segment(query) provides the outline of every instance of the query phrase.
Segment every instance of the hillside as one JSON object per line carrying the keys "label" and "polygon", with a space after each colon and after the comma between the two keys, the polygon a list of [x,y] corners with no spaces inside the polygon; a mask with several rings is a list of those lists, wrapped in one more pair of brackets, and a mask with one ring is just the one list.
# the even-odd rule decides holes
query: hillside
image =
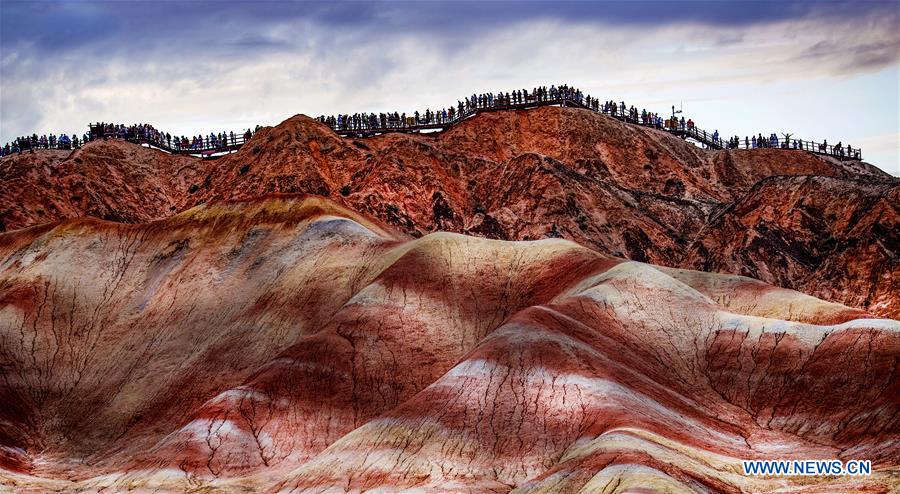
{"label": "hillside", "polygon": [[[896,371],[900,342],[900,323],[743,277],[667,268],[616,258],[560,238],[513,243],[442,232],[416,238],[321,197],[266,196],[195,207],[161,221],[129,224],[78,218],[0,234],[0,417],[0,487],[20,492],[318,492],[344,490],[475,492],[597,492],[614,485],[613,491],[818,492],[887,492],[897,487],[900,382]],[[871,458],[876,470],[871,478],[765,478],[740,475],[741,458]]]}
{"label": "hillside", "polygon": [[0,220],[7,231],[63,219],[88,216],[111,221],[134,223],[167,217],[185,208],[190,201],[190,186],[209,173],[209,163],[192,157],[174,156],[121,141],[110,140],[87,143],[84,148],[72,151],[45,150],[0,158]]}
{"label": "hillside", "polygon": [[[170,155],[119,141],[94,142],[68,156],[62,154],[9,156],[0,160],[0,219],[8,230],[84,215],[128,223],[161,219],[199,204],[252,198],[271,193],[313,193],[329,198],[417,238],[441,230],[510,241],[562,237],[603,253],[656,264],[742,274],[891,317],[898,316],[898,245],[885,235],[897,221],[897,209],[883,199],[897,192],[899,181],[864,163],[835,161],[802,152],[776,149],[706,151],[661,131],[628,124],[593,112],[570,108],[544,107],[532,110],[484,113],[439,134],[390,134],[364,139],[341,138],[317,121],[300,115],[260,132],[237,153],[212,161]],[[779,218],[791,214],[798,193],[820,194],[811,187],[797,193],[763,185],[789,176],[824,177],[837,180],[825,193],[837,200],[819,200],[815,224],[794,223],[778,230],[778,244],[752,244],[756,236],[740,239],[744,219],[730,219],[733,212],[776,203],[762,217]],[[852,232],[846,229],[849,218],[864,218],[863,223],[881,226]],[[877,202],[884,205],[874,210],[863,207]]]}
{"label": "hillside", "polygon": [[840,300],[852,306],[863,307],[888,317],[900,318],[900,195],[897,183],[868,180],[864,178],[850,179],[816,176],[777,177],[762,180],[744,197],[713,217],[698,235],[683,265],[695,269],[733,273],[752,277],[775,285],[788,286],[832,300]]}

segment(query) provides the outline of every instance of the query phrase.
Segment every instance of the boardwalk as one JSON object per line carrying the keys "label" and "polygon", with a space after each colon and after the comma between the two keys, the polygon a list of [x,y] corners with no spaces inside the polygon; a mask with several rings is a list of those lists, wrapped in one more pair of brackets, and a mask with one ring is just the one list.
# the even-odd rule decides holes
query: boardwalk
{"label": "boardwalk", "polygon": [[[461,111],[448,113],[443,111],[401,118],[385,118],[385,115],[359,114],[336,121],[320,117],[335,133],[344,137],[363,138],[389,133],[409,133],[440,132],[482,113],[515,110],[526,110],[544,106],[572,107],[603,114],[629,124],[655,128],[712,149],[735,148],[740,149],[772,147],[804,151],[843,159],[862,159],[861,150],[790,138],[770,141],[769,136],[761,136],[759,143],[746,139],[731,143],[707,131],[673,118],[663,120],[654,115],[614,104],[598,103],[597,99],[583,98],[580,92],[556,92],[551,98],[525,94],[519,98],[473,99],[473,104],[459,107]],[[114,130],[100,129],[92,125],[90,133],[85,136],[85,140],[120,139],[174,154],[189,155],[206,158],[216,158],[238,150],[252,137],[251,133],[201,137],[193,142],[158,132],[133,131],[131,127],[115,126]],[[71,149],[71,144],[54,146],[32,141],[29,147]]]}
{"label": "boardwalk", "polygon": [[[667,119],[659,123],[641,119],[641,113],[635,117],[628,111],[615,106],[608,108],[601,106],[597,109],[585,104],[584,100],[570,96],[562,96],[554,99],[537,100],[531,99],[522,103],[510,104],[494,104],[476,107],[456,115],[452,118],[413,124],[402,123],[384,126],[368,126],[330,125],[333,131],[344,137],[367,137],[388,133],[417,133],[425,131],[444,131],[461,122],[481,113],[514,110],[525,110],[545,106],[575,107],[602,114],[630,124],[654,128],[664,131],[685,139],[689,139],[712,149],[723,149],[727,147],[727,140],[714,138],[714,133],[692,126],[682,125],[674,119]],[[765,146],[739,140],[736,149],[753,149],[767,147],[807,151],[818,154],[833,156],[840,159],[861,159],[861,150],[855,147],[851,151],[826,144],[792,138],[788,140],[783,139],[775,147],[767,142]],[[767,141],[769,137],[763,136]]]}
{"label": "boardwalk", "polygon": [[249,141],[248,136],[235,134],[214,139],[208,139],[196,144],[192,144],[186,141],[181,143],[178,138],[172,139],[167,139],[162,135],[158,136],[142,135],[127,132],[107,131],[98,131],[93,125],[88,140],[115,139],[123,140],[144,146],[159,149],[172,154],[191,155],[206,158],[213,158],[236,151]]}

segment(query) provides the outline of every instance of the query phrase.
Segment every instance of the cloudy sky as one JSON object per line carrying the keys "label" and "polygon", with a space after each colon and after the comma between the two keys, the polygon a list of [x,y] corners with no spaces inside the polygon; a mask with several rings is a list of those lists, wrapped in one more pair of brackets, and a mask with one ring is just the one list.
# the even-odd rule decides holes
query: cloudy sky
{"label": "cloudy sky", "polygon": [[85,132],[88,121],[147,122],[175,134],[244,129],[255,124],[273,125],[292,115],[418,109],[450,105],[467,94],[569,82],[600,98],[620,100],[665,114],[676,103],[702,127],[729,135],[793,132],[796,137],[862,146],[865,159],[894,174],[900,174],[900,6],[898,0],[718,1],[477,2],[354,2],[334,3],[267,1],[176,2],[163,0],[148,2],[0,1],[0,142],[27,133]]}

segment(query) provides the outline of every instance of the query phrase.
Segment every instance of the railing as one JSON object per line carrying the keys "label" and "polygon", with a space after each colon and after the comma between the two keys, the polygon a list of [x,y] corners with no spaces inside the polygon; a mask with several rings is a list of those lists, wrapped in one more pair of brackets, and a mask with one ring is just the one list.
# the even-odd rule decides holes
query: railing
{"label": "railing", "polygon": [[784,137],[773,139],[763,136],[763,140],[758,138],[754,141],[745,139],[738,139],[737,143],[731,144],[727,141],[723,143],[723,149],[763,149],[768,148],[781,149],[800,150],[823,155],[828,155],[842,160],[847,159],[858,160],[862,159],[861,149],[842,145],[833,145]]}
{"label": "railing", "polygon": [[[595,98],[585,97],[579,92],[569,91],[548,94],[522,94],[512,97],[484,95],[465,100],[458,108],[398,118],[395,114],[372,114],[340,115],[332,122],[322,117],[318,119],[338,134],[347,137],[364,137],[393,132],[418,132],[430,130],[445,130],[462,121],[484,112],[528,109],[543,106],[574,106],[609,116],[627,123],[658,129],[686,139],[693,139],[712,149],[744,149],[773,148],[799,150],[846,159],[862,159],[861,149],[789,138],[782,139],[763,137],[754,141],[750,139],[723,139],[716,133],[711,133],[676,118],[663,119],[654,114],[610,102],[601,102]],[[114,126],[100,128],[91,124],[87,140],[108,139],[120,139],[160,149],[173,154],[183,154],[210,157],[235,151],[250,139],[246,134],[191,140],[174,138],[166,139],[165,135],[154,129]],[[47,148],[33,141],[26,148]],[[56,149],[70,149],[79,145],[76,140],[69,147]]]}
{"label": "railing", "polygon": [[241,147],[250,139],[244,134],[235,134],[222,137],[195,139],[188,140],[184,138],[172,137],[168,138],[160,133],[136,131],[128,128],[122,129],[100,129],[95,126],[90,126],[89,140],[112,139],[119,139],[141,145],[157,148],[173,154],[197,155],[207,157],[213,156],[217,154],[235,151]]}
{"label": "railing", "polygon": [[249,140],[243,135],[236,135],[232,137],[230,136],[220,139],[204,139],[202,143],[198,142],[193,144],[189,141],[182,140],[178,143],[174,138],[172,141],[146,138],[136,138],[137,143],[159,148],[174,154],[189,154],[212,155],[236,150],[243,146]]}
{"label": "railing", "polygon": [[741,138],[732,138],[724,139],[720,136],[697,128],[678,125],[671,129],[666,129],[675,134],[692,138],[710,147],[718,149],[766,149],[764,148],[799,150],[835,157],[839,159],[848,159],[861,160],[861,149],[840,145],[830,145],[826,143],[820,143],[784,136],[780,138],[776,136],[756,136]]}
{"label": "railing", "polygon": [[765,136],[755,144],[752,138],[738,139],[735,145],[729,145],[729,140],[694,126],[690,126],[674,119],[663,119],[650,113],[634,111],[628,108],[591,99],[592,104],[588,104],[587,99],[565,94],[557,97],[540,99],[530,95],[517,101],[496,100],[491,104],[478,103],[446,117],[443,110],[430,116],[420,115],[418,119],[414,116],[399,119],[387,115],[383,120],[380,115],[370,115],[328,126],[338,134],[347,137],[364,137],[393,132],[405,132],[410,133],[428,130],[444,130],[479,113],[494,111],[528,109],[543,106],[574,106],[590,110],[631,124],[654,128],[685,138],[691,138],[712,149],[752,149],[771,148],[799,150],[846,159],[862,160],[861,149],[789,138],[771,140]]}
{"label": "railing", "polygon": [[451,114],[445,111],[435,112],[429,116],[423,114],[418,117],[411,115],[404,118],[396,118],[387,115],[384,119],[371,115],[348,121],[341,121],[331,125],[325,122],[331,129],[340,135],[347,136],[358,136],[362,137],[391,132],[416,132],[424,130],[446,129],[479,113],[492,111],[515,110],[535,108],[541,106],[577,106],[587,108],[583,103],[583,98],[567,95],[562,95],[552,98],[538,98],[532,95],[521,98],[497,98],[490,104],[478,102],[475,106],[464,107],[462,111],[455,111]]}
{"label": "railing", "polygon": [[30,149],[55,150],[70,150],[80,148],[82,144],[81,141],[62,141],[64,142],[57,141],[52,143],[39,140],[37,141],[26,144],[24,148],[26,150]]}

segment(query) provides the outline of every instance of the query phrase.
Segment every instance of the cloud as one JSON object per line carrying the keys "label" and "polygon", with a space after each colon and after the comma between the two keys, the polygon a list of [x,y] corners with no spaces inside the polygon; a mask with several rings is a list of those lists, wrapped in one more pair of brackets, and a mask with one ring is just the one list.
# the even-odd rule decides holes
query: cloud
{"label": "cloud", "polygon": [[257,51],[266,49],[277,50],[289,50],[297,46],[288,40],[280,39],[263,35],[249,35],[232,41],[227,42],[227,45],[237,49],[238,56],[245,50]]}
{"label": "cloud", "polygon": [[[208,2],[198,1],[177,3],[144,1],[130,2],[32,2],[4,1],[0,6],[3,14],[0,22],[4,51],[28,50],[42,59],[63,57],[68,53],[90,46],[95,54],[126,51],[146,55],[155,50],[192,52],[195,48],[206,54],[227,54],[229,46],[239,45],[248,48],[269,48],[286,43],[285,39],[272,39],[267,33],[288,26],[314,26],[329,34],[331,41],[337,44],[363,33],[368,37],[389,38],[393,36],[413,33],[419,36],[455,41],[476,40],[482,35],[525,22],[554,20],[566,23],[588,23],[611,27],[660,27],[689,24],[735,29],[800,20],[816,20],[831,24],[847,23],[862,19],[890,19],[896,27],[900,9],[893,1],[672,1],[668,0],[618,1],[607,0],[595,2],[564,1],[558,2],[303,2],[281,1],[242,2]],[[739,39],[741,34],[735,32],[722,35],[724,41]]]}
{"label": "cloud", "polygon": [[830,39],[819,41],[801,51],[792,61],[803,62],[827,63],[837,61],[836,67],[841,72],[875,69],[897,63],[900,59],[900,32],[896,31],[882,33],[875,39],[863,33],[848,38]]}
{"label": "cloud", "polygon": [[300,111],[309,114],[363,111],[405,110],[446,105],[471,92],[563,82],[577,83],[602,97],[640,99],[667,103],[701,94],[706,98],[734,99],[749,86],[785,81],[826,81],[871,73],[898,65],[900,46],[900,9],[895,2],[782,1],[673,1],[529,2],[184,2],[20,2],[3,0],[0,11],[0,139],[4,142],[22,133],[83,130],[88,121],[145,121],[177,133],[194,133],[209,125],[228,131],[261,123],[271,124]]}
{"label": "cloud", "polygon": [[895,176],[900,177],[900,156],[897,155],[900,150],[900,133],[895,132],[885,134],[864,136],[859,138],[854,141],[854,145],[859,146],[865,151],[865,159],[871,162],[880,164],[883,170]]}

